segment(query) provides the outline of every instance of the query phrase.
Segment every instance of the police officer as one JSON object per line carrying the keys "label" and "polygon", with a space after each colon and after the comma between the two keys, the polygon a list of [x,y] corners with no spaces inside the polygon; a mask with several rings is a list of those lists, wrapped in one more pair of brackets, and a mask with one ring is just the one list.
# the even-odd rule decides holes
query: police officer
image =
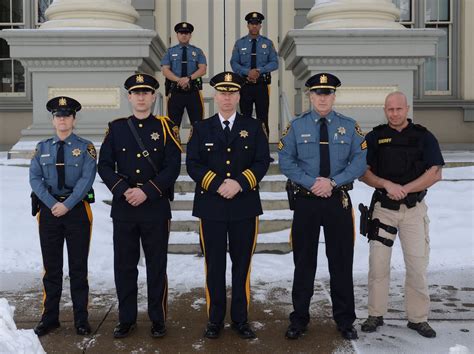
{"label": "police officer", "polygon": [[265,133],[262,123],[236,112],[243,80],[240,76],[230,72],[222,72],[211,79],[210,84],[216,90],[215,98],[218,108],[218,113],[194,126],[187,147],[186,165],[188,173],[196,183],[193,216],[200,218],[200,240],[205,259],[207,312],[209,319],[204,336],[208,338],[217,338],[223,326],[226,310],[226,286],[225,282],[226,266],[227,236],[229,240],[229,251],[232,262],[232,278],[231,327],[241,337],[246,339],[255,338],[255,334],[248,324],[248,311],[250,300],[250,279],[251,259],[256,245],[258,230],[258,216],[263,214],[257,185],[269,168],[269,157],[268,138]]}
{"label": "police officer", "polygon": [[37,215],[44,270],[43,281],[44,292],[42,318],[33,331],[40,337],[59,327],[59,306],[62,289],[63,273],[63,249],[66,240],[68,255],[70,284],[76,334],[85,335],[92,333],[88,318],[88,302],[89,288],[87,276],[88,272],[88,257],[92,224],[92,212],[87,198],[96,174],[96,150],[91,142],[74,134],[76,112],[82,108],[79,102],[69,97],[61,96],[49,100],[46,106],[47,110],[52,113],[52,123],[56,132],[54,136],[38,143],[35,154],[30,165],[29,176],[34,206],[33,214]]}
{"label": "police officer", "polygon": [[237,41],[234,46],[230,63],[233,71],[241,76],[245,77],[245,85],[241,88],[240,109],[241,113],[245,116],[251,116],[253,111],[253,105],[255,104],[257,118],[264,122],[267,133],[269,130],[268,118],[269,102],[269,95],[271,79],[271,72],[278,69],[278,57],[272,41],[264,36],[260,35],[261,25],[265,17],[262,13],[252,12],[245,16],[249,33]]}
{"label": "police officer", "polygon": [[151,337],[163,337],[167,331],[165,325],[167,306],[167,252],[171,214],[169,199],[172,195],[173,186],[179,174],[181,157],[181,148],[178,128],[167,117],[151,115],[151,108],[156,98],[155,90],[160,86],[155,78],[146,74],[134,74],[124,82],[134,114],[127,118],[120,118],[110,122],[101,148],[98,168],[99,174],[113,195],[111,214],[113,220],[114,264],[115,281],[119,305],[119,322],[114,331],[114,338],[122,338],[127,336],[135,329],[137,316],[137,266],[140,255],[140,239],[146,259],[148,298],[148,313],[152,322]]}
{"label": "police officer", "polygon": [[[405,299],[408,322],[408,328],[415,330],[422,336],[431,338],[436,336],[436,332],[430,327],[427,321],[430,303],[426,273],[429,259],[429,221],[424,197],[428,188],[441,179],[443,160],[437,140],[425,127],[413,123],[408,117],[409,106],[405,95],[400,92],[393,92],[386,97],[384,110],[388,123],[375,127],[366,137],[368,146],[367,161],[369,168],[361,180],[375,189],[373,197],[373,219],[378,219],[381,224],[396,228],[393,234],[381,227],[377,236],[394,241],[398,230],[406,266]],[[392,249],[377,240],[370,240],[370,247],[368,290],[368,319],[360,326],[363,332],[373,332],[383,324],[383,317],[387,311],[390,275],[390,262]]]}
{"label": "police officer", "polygon": [[190,40],[194,29],[193,25],[187,22],[182,22],[175,25],[174,29],[177,34],[178,44],[168,49],[161,62],[163,74],[166,78],[165,86],[168,99],[167,110],[169,117],[179,126],[180,126],[185,107],[192,125],[203,119],[204,110],[202,92],[202,81],[201,77],[206,74],[207,66],[206,57],[201,49],[190,44]]}
{"label": "police officer", "polygon": [[357,333],[352,324],[355,320],[353,282],[352,273],[354,238],[353,212],[348,190],[352,188],[352,182],[363,174],[366,168],[366,146],[363,134],[358,125],[354,120],[332,110],[335,99],[335,90],[341,83],[337,77],[329,73],[319,73],[309,78],[306,83],[313,109],[292,120],[283,135],[279,144],[279,163],[281,171],[294,183],[296,196],[291,234],[295,268],[292,296],[294,310],[290,315],[290,323],[285,336],[290,339],[297,339],[305,332],[310,319],[309,308],[314,286],[320,228],[324,229],[326,252],[328,258],[333,316],[339,330],[345,339],[357,339]]}

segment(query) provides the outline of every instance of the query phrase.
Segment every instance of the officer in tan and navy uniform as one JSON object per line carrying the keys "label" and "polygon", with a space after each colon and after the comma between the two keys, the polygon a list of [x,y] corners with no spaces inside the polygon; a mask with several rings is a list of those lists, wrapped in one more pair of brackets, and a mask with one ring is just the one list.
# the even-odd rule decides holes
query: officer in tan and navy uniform
{"label": "officer in tan and navy uniform", "polygon": [[[152,337],[163,337],[167,331],[165,325],[167,306],[167,251],[171,217],[170,202],[174,184],[179,174],[181,159],[181,149],[178,127],[167,117],[151,115],[151,108],[156,98],[155,90],[160,86],[154,77],[144,74],[134,74],[127,79],[124,86],[128,93],[128,98],[132,106],[133,114],[127,118],[120,118],[109,123],[108,130],[101,147],[98,168],[99,174],[113,195],[111,214],[113,220],[114,264],[115,280],[119,305],[119,322],[114,331],[114,337],[119,338],[128,336],[135,328],[137,317],[137,266],[140,255],[140,240],[145,254],[147,273],[148,301],[148,314],[152,322],[151,333]],[[132,127],[143,144],[142,149],[133,134]]]}
{"label": "officer in tan and navy uniform", "polygon": [[255,334],[248,324],[248,311],[250,300],[250,277],[251,259],[256,245],[258,230],[258,216],[262,214],[262,210],[258,184],[267,172],[270,160],[267,135],[262,122],[236,112],[243,80],[239,75],[229,72],[223,72],[213,77],[210,82],[216,91],[215,98],[219,112],[213,116],[195,125],[188,143],[186,163],[188,173],[196,183],[193,216],[200,218],[200,238],[206,264],[206,296],[209,321],[205,333],[206,338],[217,338],[223,326],[226,310],[226,288],[225,279],[227,246],[232,260],[232,293],[231,312],[232,328],[243,338],[255,338]]}

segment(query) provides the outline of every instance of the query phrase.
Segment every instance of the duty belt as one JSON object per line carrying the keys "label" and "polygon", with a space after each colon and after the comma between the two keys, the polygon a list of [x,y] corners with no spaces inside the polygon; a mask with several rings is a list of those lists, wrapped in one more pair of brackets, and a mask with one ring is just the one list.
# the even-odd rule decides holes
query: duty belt
{"label": "duty belt", "polygon": [[[309,190],[302,186],[295,183],[294,184],[294,194],[297,196],[309,198],[320,199],[320,198],[325,199],[327,198],[318,197]],[[353,183],[349,183],[349,184],[339,186],[335,188],[334,188],[333,192],[338,192],[338,191],[342,192],[346,192],[353,189]]]}
{"label": "duty belt", "polygon": [[421,202],[427,194],[427,190],[420,192],[414,193],[410,193],[403,199],[398,201],[390,199],[387,195],[387,191],[383,189],[377,189],[375,192],[376,201],[380,202],[382,207],[387,209],[394,210],[400,210],[400,205],[405,204],[407,208],[411,208],[415,207],[417,202]]}

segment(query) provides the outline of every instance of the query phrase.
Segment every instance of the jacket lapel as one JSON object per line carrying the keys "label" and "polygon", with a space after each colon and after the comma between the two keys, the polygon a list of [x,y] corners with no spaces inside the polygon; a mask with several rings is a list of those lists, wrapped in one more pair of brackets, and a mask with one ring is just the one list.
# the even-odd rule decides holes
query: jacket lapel
{"label": "jacket lapel", "polygon": [[219,139],[220,140],[222,141],[223,145],[226,145],[227,144],[224,132],[219,118],[218,113],[211,118],[212,119],[213,119],[212,125],[212,129],[213,135],[217,136]]}
{"label": "jacket lapel", "polygon": [[231,132],[230,137],[228,144],[230,145],[235,139],[237,137],[238,137],[242,127],[242,119],[243,119],[241,114],[237,113],[236,116]]}

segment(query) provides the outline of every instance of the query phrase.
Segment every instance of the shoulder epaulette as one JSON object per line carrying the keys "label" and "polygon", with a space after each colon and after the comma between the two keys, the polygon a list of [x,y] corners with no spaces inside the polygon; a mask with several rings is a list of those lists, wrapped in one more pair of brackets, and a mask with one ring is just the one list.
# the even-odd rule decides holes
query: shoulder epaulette
{"label": "shoulder epaulette", "polygon": [[[163,129],[164,140],[164,144],[166,144],[167,135],[169,135],[173,141],[180,150],[182,153],[183,151],[179,136],[179,127],[176,125],[174,123],[169,117],[165,116],[158,116],[158,115],[154,117],[159,120],[161,122]],[[170,122],[173,126],[171,129],[170,126]]]}

